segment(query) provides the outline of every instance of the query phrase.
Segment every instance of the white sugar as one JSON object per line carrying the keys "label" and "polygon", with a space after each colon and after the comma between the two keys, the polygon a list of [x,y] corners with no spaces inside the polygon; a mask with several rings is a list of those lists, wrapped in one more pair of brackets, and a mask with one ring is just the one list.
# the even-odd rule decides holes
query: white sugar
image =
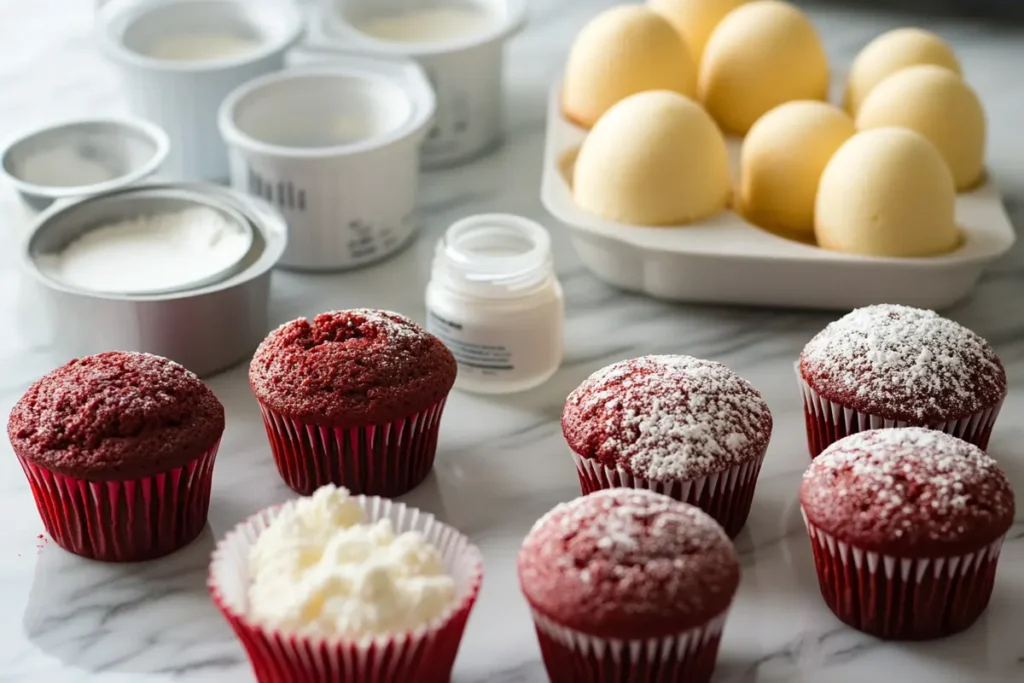
{"label": "white sugar", "polygon": [[[860,494],[868,493],[872,502],[873,513],[885,518],[903,515],[913,515],[923,506],[930,506],[938,515],[947,515],[970,504],[972,497],[966,494],[966,488],[985,486],[990,480],[999,480],[1003,478],[996,461],[975,446],[941,432],[916,428],[865,431],[843,439],[833,444],[814,460],[805,475],[805,479],[817,481],[825,488],[836,487],[839,496],[849,495],[855,488]],[[993,505],[997,501],[974,501]]]}
{"label": "white sugar", "polygon": [[940,402],[964,406],[967,412],[976,411],[979,391],[998,392],[1005,381],[1005,375],[989,345],[980,337],[966,328],[931,311],[892,305],[877,305],[856,310],[830,325],[807,345],[802,356],[803,366],[822,382],[843,393],[893,404],[921,417],[936,414]]}
{"label": "white sugar", "polygon": [[535,523],[529,535],[544,533],[556,518],[560,536],[586,539],[591,547],[614,562],[627,564],[636,559],[631,556],[642,549],[640,539],[646,539],[643,545],[648,548],[657,547],[659,558],[694,546],[703,548],[730,547],[731,543],[722,528],[707,515],[697,508],[644,489],[606,489],[557,506]]}
{"label": "white sugar", "polygon": [[592,375],[569,398],[568,402],[589,420],[597,420],[602,434],[602,449],[616,451],[618,458],[638,476],[651,480],[689,480],[750,460],[754,449],[765,446],[770,436],[771,419],[768,407],[755,389],[723,365],[686,356],[646,356],[607,367]]}

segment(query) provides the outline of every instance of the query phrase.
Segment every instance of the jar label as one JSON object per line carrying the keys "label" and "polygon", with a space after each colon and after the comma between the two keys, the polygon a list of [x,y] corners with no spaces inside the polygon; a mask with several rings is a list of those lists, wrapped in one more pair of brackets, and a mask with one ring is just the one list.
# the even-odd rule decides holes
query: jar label
{"label": "jar label", "polygon": [[436,336],[449,348],[461,369],[476,374],[492,376],[514,371],[516,369],[511,351],[505,345],[481,343],[468,339],[463,324],[441,317],[433,311],[428,311],[427,330]]}

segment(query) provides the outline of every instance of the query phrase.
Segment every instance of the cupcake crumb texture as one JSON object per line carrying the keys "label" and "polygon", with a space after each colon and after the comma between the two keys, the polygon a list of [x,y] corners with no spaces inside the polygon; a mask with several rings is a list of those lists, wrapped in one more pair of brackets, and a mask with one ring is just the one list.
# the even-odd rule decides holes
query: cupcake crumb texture
{"label": "cupcake crumb texture", "polygon": [[311,496],[286,504],[250,550],[249,612],[252,618],[273,627],[320,636],[338,635],[352,638],[399,633],[427,625],[447,611],[454,598],[454,580],[445,573],[442,554],[418,532],[396,534],[389,519],[370,523],[360,505],[343,489],[330,485],[319,489]]}
{"label": "cupcake crumb texture", "polygon": [[864,431],[836,442],[815,459],[805,473],[799,498],[810,523],[859,547],[897,556],[942,556],[967,553],[1004,535],[1012,523],[1014,512],[1013,489],[996,462],[977,447],[942,432],[916,428]]}
{"label": "cupcake crumb texture", "polygon": [[609,467],[623,466],[634,475],[653,481],[692,480],[748,461],[760,454],[767,445],[772,429],[772,418],[766,403],[753,387],[722,364],[680,355],[654,355],[616,363],[593,374],[568,397],[562,416],[563,432],[571,448],[581,456],[595,459]]}
{"label": "cupcake crumb texture", "polygon": [[137,478],[183,465],[215,446],[226,426],[223,407],[210,389],[193,373],[171,360],[150,354],[114,351],[73,360],[34,383],[11,411],[7,432],[17,454],[55,473],[94,480]]}
{"label": "cupcake crumb texture", "polygon": [[727,608],[739,584],[739,562],[732,544],[720,526],[700,509],[653,492],[640,489],[606,489],[557,506],[537,522],[524,542],[519,555],[519,577],[524,592],[533,607],[555,622],[596,636],[634,638],[659,637],[705,624]]}
{"label": "cupcake crumb texture", "polygon": [[457,371],[454,357],[441,341],[408,319],[396,313],[370,309],[354,309],[324,313],[311,320],[301,318],[282,325],[272,332],[258,348],[250,366],[250,383],[257,398],[274,411],[299,419],[338,426],[350,424],[384,423],[422,411],[445,398],[453,385]]}
{"label": "cupcake crumb texture", "polygon": [[966,417],[998,403],[1006,393],[1006,372],[988,343],[972,331],[932,311],[892,305],[877,305],[856,310],[829,325],[805,347],[800,362],[801,374],[816,392],[826,399],[865,413],[889,419],[923,423],[941,422]]}

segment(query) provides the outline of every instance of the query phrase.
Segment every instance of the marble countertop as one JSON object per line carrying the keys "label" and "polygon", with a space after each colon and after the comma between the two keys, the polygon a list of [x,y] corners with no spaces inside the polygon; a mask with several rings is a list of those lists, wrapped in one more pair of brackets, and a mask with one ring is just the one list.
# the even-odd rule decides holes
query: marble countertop
{"label": "marble countertop", "polygon": [[[423,291],[432,243],[451,221],[480,211],[514,212],[540,220],[554,231],[557,264],[567,297],[567,342],[564,366],[546,386],[523,395],[496,399],[454,393],[443,420],[437,466],[426,483],[405,498],[464,530],[481,546],[486,560],[486,582],[458,657],[456,683],[532,683],[546,680],[526,607],[517,590],[513,558],[531,523],[549,508],[578,494],[575,474],[557,423],[564,397],[592,371],[615,360],[655,352],[681,352],[723,361],[763,391],[776,418],[776,433],[762,472],[750,522],[737,541],[744,565],[743,583],[726,629],[716,683],[901,681],[939,683],[1024,681],[1024,521],[1016,523],[1005,546],[992,605],[980,623],[963,635],[931,644],[886,644],[841,626],[821,602],[794,493],[808,458],[791,365],[803,344],[834,316],[818,313],[669,305],[613,291],[584,271],[563,234],[541,207],[538,193],[546,93],[577,29],[607,1],[534,0],[528,28],[512,44],[507,87],[508,141],[499,151],[469,166],[425,175],[421,200],[423,236],[392,261],[349,274],[311,277],[279,272],[274,278],[271,316],[274,323],[332,308],[371,306],[397,310],[423,320]],[[253,681],[241,648],[208,599],[203,582],[213,541],[254,510],[291,497],[275,472],[255,401],[248,390],[245,367],[237,367],[209,380],[227,410],[228,425],[218,462],[208,531],[192,546],[162,561],[132,566],[108,566],[72,557],[46,539],[25,480],[5,440],[0,445],[0,559],[0,682],[227,683]],[[52,117],[122,111],[123,101],[115,76],[90,46],[91,3],[64,0],[0,1],[0,131],[4,135]],[[829,5],[811,9],[836,64],[845,64],[875,33],[910,22],[938,30],[954,44],[991,115],[989,159],[1016,224],[1024,224],[1024,75],[1024,27],[932,15],[916,18]],[[975,296],[949,313],[994,343],[1014,385],[990,448],[1024,491],[1024,310],[1024,242],[984,278]],[[0,414],[4,418],[27,385],[58,362],[22,297],[13,254],[23,215],[6,190],[0,216]]]}

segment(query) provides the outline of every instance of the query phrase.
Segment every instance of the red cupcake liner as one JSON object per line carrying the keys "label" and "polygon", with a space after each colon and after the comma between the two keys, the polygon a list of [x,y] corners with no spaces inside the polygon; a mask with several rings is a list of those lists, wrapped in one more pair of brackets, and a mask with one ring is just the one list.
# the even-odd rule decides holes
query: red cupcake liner
{"label": "red cupcake liner", "polygon": [[992,593],[1003,537],[966,555],[930,558],[903,558],[864,550],[839,540],[808,522],[805,514],[804,518],[810,538],[822,596],[826,604],[840,620],[854,628],[882,639],[893,640],[924,640],[944,637],[968,629],[986,609]]}
{"label": "red cupcake liner", "polygon": [[1002,405],[1002,400],[994,406],[960,419],[930,424],[923,424],[883,418],[858,411],[827,400],[814,391],[796,370],[803,399],[808,445],[812,460],[833,443],[847,436],[863,431],[886,428],[920,427],[947,433],[977,446],[983,450],[987,449],[991,434]]}
{"label": "red cupcake liner", "polygon": [[250,620],[248,616],[249,552],[254,543],[280,512],[281,506],[259,512],[239,525],[219,543],[212,556],[208,585],[213,600],[245,647],[258,683],[449,683],[454,664],[467,621],[478,596],[483,578],[482,554],[466,537],[453,528],[437,521],[434,516],[403,504],[377,497],[357,496],[356,500],[366,513],[369,522],[390,519],[396,532],[418,531],[441,553],[447,572],[455,581],[455,598],[450,608],[431,623],[414,630],[387,636],[372,636],[359,639],[326,638],[308,634],[284,631]]}
{"label": "red cupcake liner", "polygon": [[582,493],[586,495],[598,490],[623,487],[652,490],[698,507],[714,518],[732,539],[739,534],[745,524],[749,514],[765,452],[761,451],[757,458],[717,473],[686,481],[665,482],[653,481],[635,476],[621,467],[610,468],[573,452]]}
{"label": "red cupcake liner", "polygon": [[551,681],[559,683],[706,683],[711,680],[715,667],[722,634],[727,616],[726,611],[700,627],[662,638],[629,640],[599,638],[559,625],[534,610],[533,617],[544,664]]}
{"label": "red cupcake liner", "polygon": [[214,463],[220,442],[187,465],[152,476],[122,481],[91,481],[54,473],[19,456],[19,460],[28,480],[46,531],[60,547],[77,555],[106,562],[132,562],[154,559],[178,551],[197,537],[206,525],[211,494]]}
{"label": "red cupcake liner", "polygon": [[348,489],[351,493],[395,497],[414,489],[427,477],[434,463],[441,415],[445,404],[444,400],[423,411],[391,423],[339,428],[305,423],[273,411],[261,403],[261,411],[274,458],[281,477],[290,488],[302,495],[309,495],[322,486],[331,483]]}

